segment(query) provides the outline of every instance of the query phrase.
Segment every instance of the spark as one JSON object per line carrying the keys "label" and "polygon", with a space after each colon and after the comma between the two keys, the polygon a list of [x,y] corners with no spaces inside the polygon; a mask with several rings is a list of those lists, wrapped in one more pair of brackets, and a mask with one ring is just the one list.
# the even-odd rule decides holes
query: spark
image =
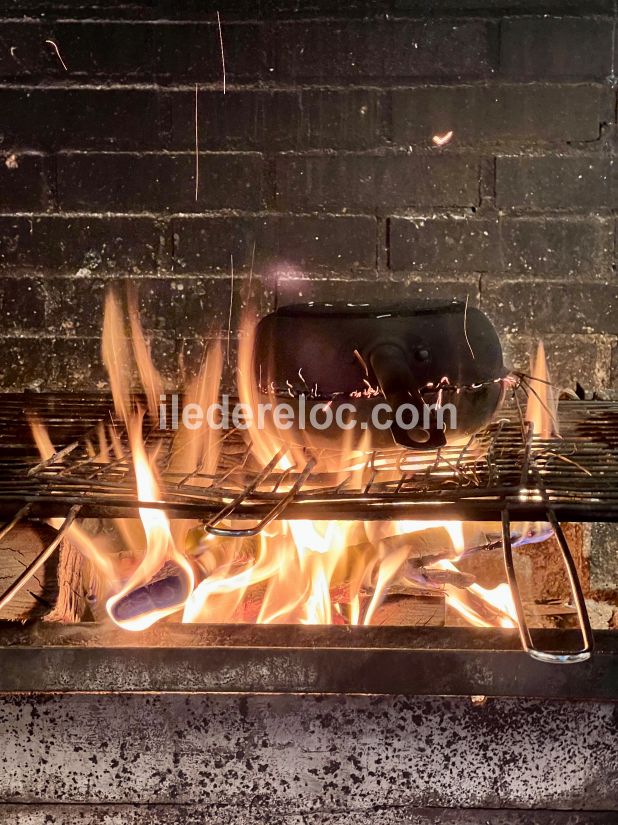
{"label": "spark", "polygon": [[443,146],[450,142],[454,134],[455,133],[451,130],[441,135],[439,134],[433,135],[432,142],[437,146]]}
{"label": "spark", "polygon": [[217,17],[219,37],[221,54],[222,70],[223,74],[223,93],[226,94],[226,76],[225,61],[223,40],[221,22],[219,11],[217,9]]}
{"label": "spark", "polygon": [[199,143],[198,120],[198,85],[196,82],[195,87],[195,201],[198,202],[199,186]]}
{"label": "spark", "polygon": [[58,58],[64,69],[64,70],[68,72],[68,68],[63,59],[59,51],[57,44],[52,40],[47,39],[45,42],[51,45],[54,49]]}
{"label": "spark", "polygon": [[353,353],[358,362],[359,362],[365,373],[365,377],[369,375],[369,371],[366,363],[359,351],[356,348]]}
{"label": "spark", "polygon": [[309,389],[309,388],[302,373],[302,367],[300,367],[298,371],[298,375],[301,380],[306,388]]}
{"label": "spark", "polygon": [[234,291],[234,271],[233,256],[231,253],[230,258],[230,270],[231,274],[230,291],[230,297],[228,321],[227,334],[227,350],[226,355],[228,366],[230,362],[230,343],[232,319],[232,315]]}
{"label": "spark", "polygon": [[254,270],[255,254],[256,248],[256,242],[254,239],[252,250],[250,269],[248,284],[248,302],[251,298],[251,292],[252,282]]}
{"label": "spark", "polygon": [[469,349],[472,355],[473,359],[475,359],[475,354],[472,348],[468,337],[467,330],[467,316],[469,296],[467,293],[466,297],[464,309],[464,335]]}

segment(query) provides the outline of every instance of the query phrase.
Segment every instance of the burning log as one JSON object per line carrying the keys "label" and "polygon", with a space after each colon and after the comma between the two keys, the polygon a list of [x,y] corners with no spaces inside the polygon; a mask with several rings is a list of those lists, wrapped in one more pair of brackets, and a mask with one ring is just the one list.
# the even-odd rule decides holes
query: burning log
{"label": "burning log", "polygon": [[408,581],[413,582],[422,587],[440,587],[448,584],[460,589],[466,589],[475,583],[476,579],[474,575],[461,572],[457,570],[439,569],[434,569],[423,567],[417,567],[407,563],[402,573],[402,577],[404,585]]}
{"label": "burning log", "polygon": [[58,594],[53,610],[44,616],[45,621],[55,621],[63,623],[70,623],[77,622],[86,618],[89,608],[89,597],[96,588],[96,584],[93,577],[94,571],[91,565],[81,552],[71,543],[70,539],[65,538],[60,545],[57,576],[58,586]]}
{"label": "burning log", "polygon": [[[402,626],[443,626],[445,622],[445,601],[442,593],[429,592],[418,587],[386,593],[385,597],[374,613],[371,624]],[[112,618],[117,621],[129,621],[154,611],[168,608],[181,603],[186,593],[186,582],[180,570],[174,564],[166,564],[152,580],[124,596],[112,607]],[[267,585],[261,583],[249,587],[240,599],[236,609],[225,619],[230,623],[256,623],[259,619]],[[331,586],[330,597],[333,606],[332,624],[350,624],[352,614],[351,605],[353,597],[348,583]],[[363,589],[358,595],[360,624],[373,595],[371,589]],[[434,571],[439,574],[449,571]]]}
{"label": "burning log", "polygon": [[434,594],[429,595],[409,594],[387,596],[376,610],[372,618],[371,624],[385,626],[445,626],[446,610],[446,604],[443,594]]}
{"label": "burning log", "polygon": [[119,622],[134,619],[156,610],[164,610],[181,604],[186,596],[186,577],[176,565],[168,563],[147,583],[128,593],[114,604],[112,610],[112,617]]}

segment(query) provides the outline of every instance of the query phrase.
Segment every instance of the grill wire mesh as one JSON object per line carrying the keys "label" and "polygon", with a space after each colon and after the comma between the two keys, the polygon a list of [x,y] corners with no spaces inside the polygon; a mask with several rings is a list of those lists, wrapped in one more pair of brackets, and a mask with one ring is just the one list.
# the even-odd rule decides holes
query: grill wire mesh
{"label": "grill wire mesh", "polygon": [[[398,450],[365,454],[363,472],[321,473],[320,452],[284,471],[273,468],[266,472],[255,463],[246,434],[234,429],[224,433],[216,472],[176,473],[169,468],[175,447],[173,430],[160,430],[156,422],[144,421],[146,447],[157,447],[156,460],[160,477],[161,501],[145,505],[164,507],[170,516],[212,520],[225,508],[233,518],[262,519],[272,513],[292,518],[459,518],[463,520],[497,519],[506,506],[514,518],[529,519],[540,518],[549,506],[561,520],[588,521],[618,520],[618,402],[564,401],[559,404],[560,438],[532,439],[517,403],[507,406],[495,421],[464,445],[427,453]],[[47,394],[4,394],[0,400],[0,513],[4,519],[27,505],[32,516],[65,516],[70,507],[79,503],[81,516],[135,516],[138,502],[127,436],[107,395]],[[98,454],[97,429],[101,421],[107,427],[113,426],[123,450],[123,456],[105,463]],[[33,415],[46,426],[57,453],[42,463],[31,434],[28,416]]]}

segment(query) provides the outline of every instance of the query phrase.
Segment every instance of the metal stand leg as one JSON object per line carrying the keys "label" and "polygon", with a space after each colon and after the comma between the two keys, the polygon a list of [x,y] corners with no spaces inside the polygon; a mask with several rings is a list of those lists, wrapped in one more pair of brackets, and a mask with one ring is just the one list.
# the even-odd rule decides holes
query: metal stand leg
{"label": "metal stand leg", "polygon": [[594,645],[593,638],[582,589],[574,562],[564,534],[553,512],[547,509],[547,518],[555,533],[566,569],[577,613],[583,645],[579,650],[573,651],[552,652],[539,650],[534,645],[526,619],[515,570],[511,540],[511,524],[508,509],[503,509],[502,514],[502,532],[505,569],[515,608],[519,632],[523,648],[531,657],[543,662],[567,664],[582,662],[590,658]]}

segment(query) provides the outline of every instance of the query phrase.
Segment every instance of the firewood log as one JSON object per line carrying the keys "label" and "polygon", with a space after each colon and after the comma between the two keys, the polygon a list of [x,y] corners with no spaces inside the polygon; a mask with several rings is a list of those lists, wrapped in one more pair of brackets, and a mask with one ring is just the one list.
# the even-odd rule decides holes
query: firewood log
{"label": "firewood log", "polygon": [[[0,592],[4,592],[24,570],[51,542],[56,534],[55,530],[43,523],[24,522],[16,525],[0,542]],[[58,582],[57,577],[58,557],[55,553],[46,563],[16,594],[13,598],[0,612],[0,620],[23,620],[43,617],[55,606],[58,593]]]}

